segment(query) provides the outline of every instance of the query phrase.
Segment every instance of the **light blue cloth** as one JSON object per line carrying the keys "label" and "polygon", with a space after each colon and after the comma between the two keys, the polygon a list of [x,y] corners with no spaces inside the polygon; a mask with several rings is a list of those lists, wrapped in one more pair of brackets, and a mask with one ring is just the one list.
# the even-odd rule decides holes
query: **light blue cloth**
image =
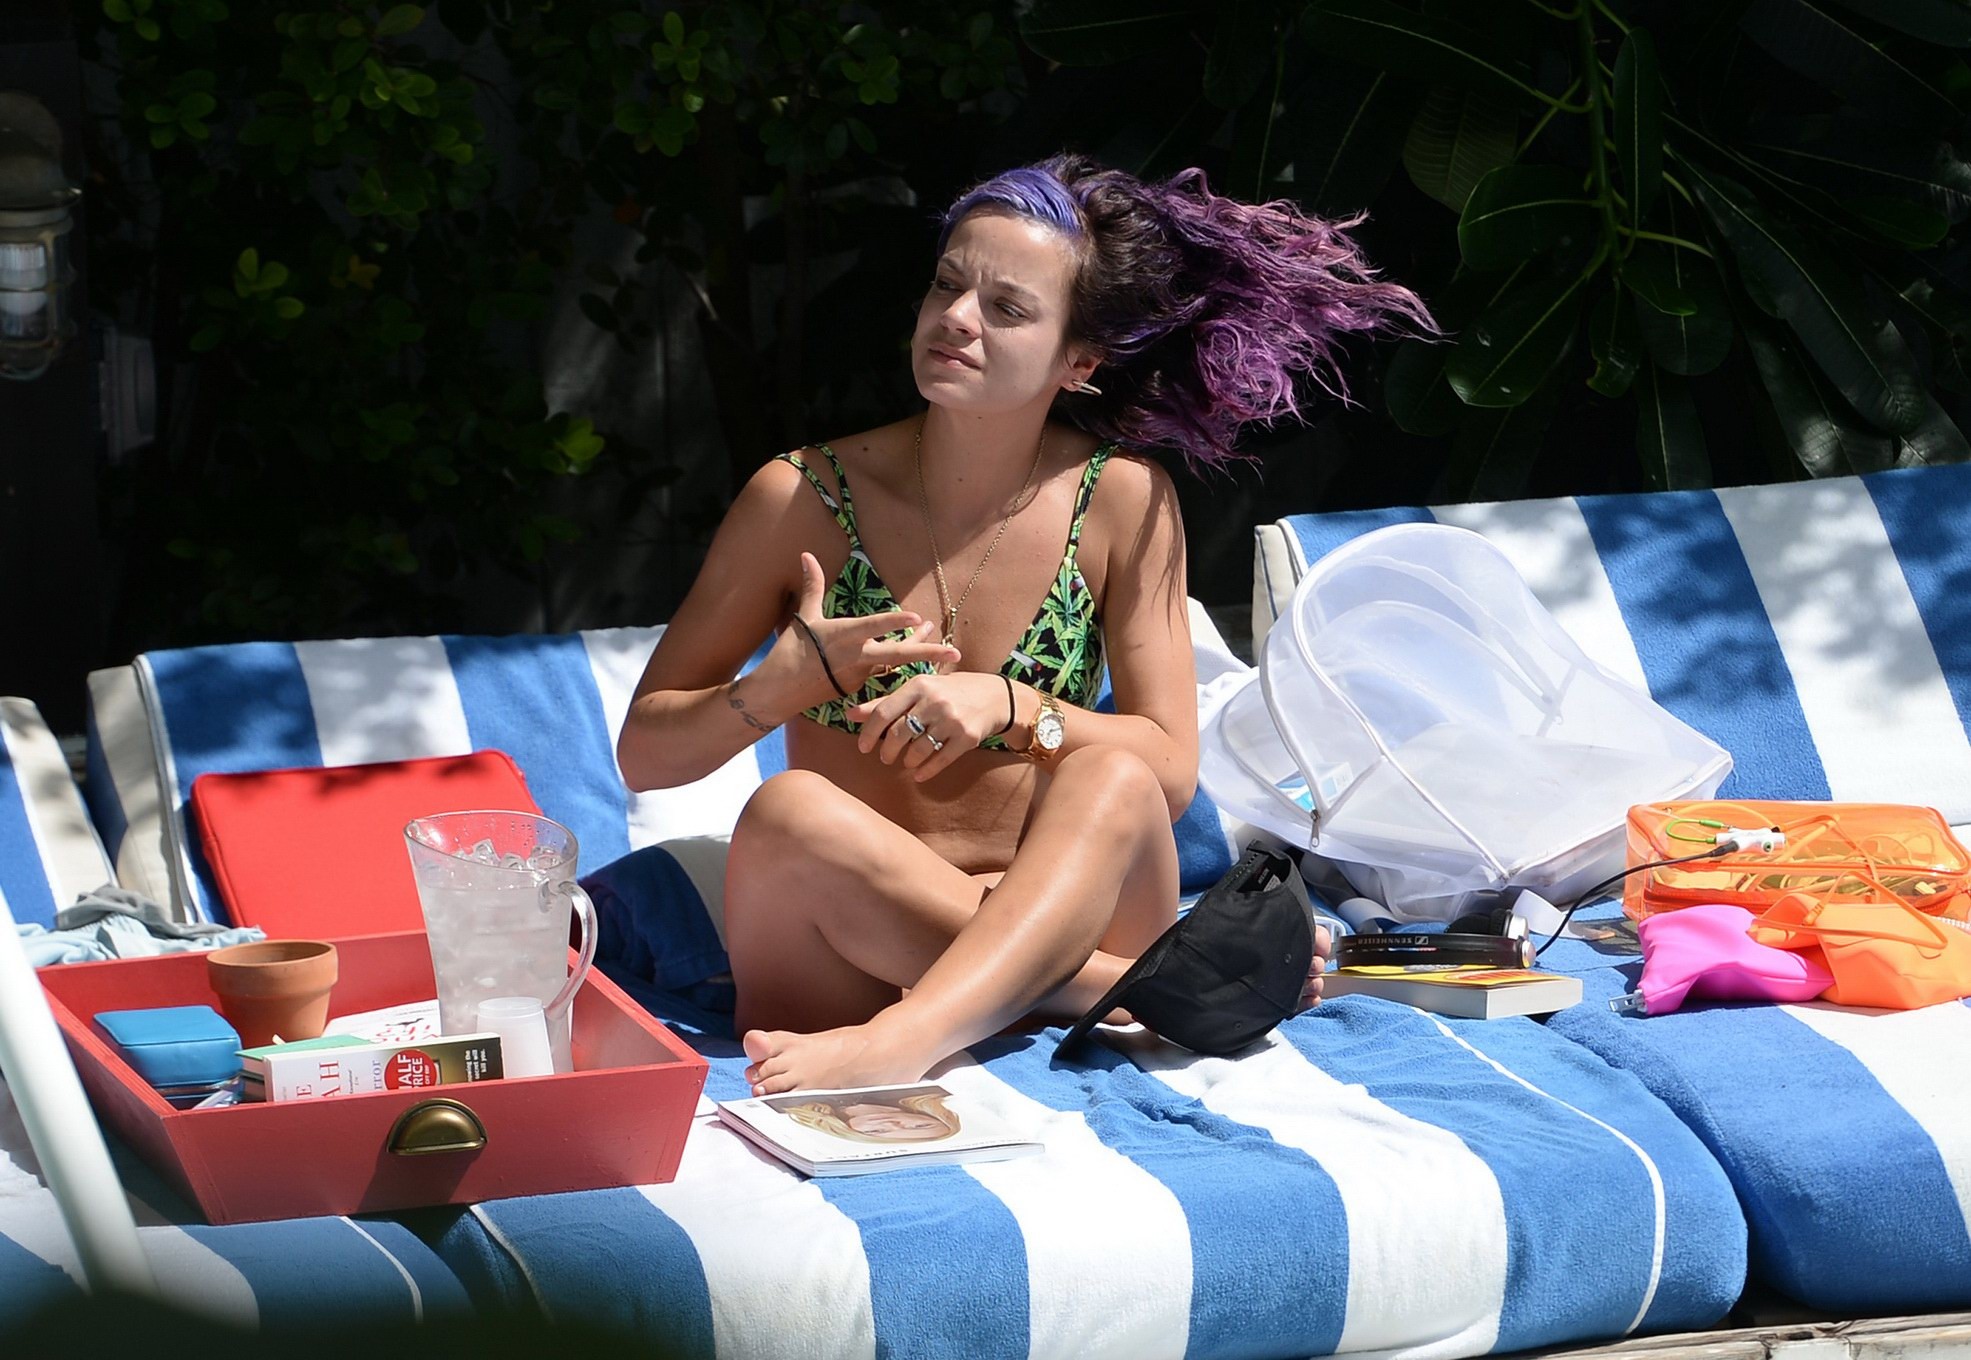
{"label": "light blue cloth", "polygon": [[132,958],[215,948],[265,939],[264,931],[257,927],[236,928],[173,921],[162,906],[132,891],[105,884],[55,915],[55,930],[34,922],[18,924],[20,940],[32,966]]}

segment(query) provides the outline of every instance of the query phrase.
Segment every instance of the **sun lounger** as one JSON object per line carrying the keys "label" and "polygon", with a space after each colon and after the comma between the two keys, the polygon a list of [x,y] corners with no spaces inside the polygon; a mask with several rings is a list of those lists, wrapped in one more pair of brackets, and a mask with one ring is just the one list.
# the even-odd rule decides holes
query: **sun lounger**
{"label": "sun lounger", "polygon": [[[1937,808],[1953,825],[1971,822],[1971,552],[1960,530],[1971,521],[1971,466],[1943,466],[1780,486],[1290,517],[1258,530],[1255,633],[1283,609],[1297,574],[1331,546],[1384,523],[1433,517],[1480,531],[1504,548],[1539,596],[1598,662],[1645,685],[1663,705],[1728,747],[1736,764],[1718,796],[1916,803]],[[1885,1015],[1835,1007],[1704,1007],[1660,1018],[1617,1017],[1604,1004],[1632,987],[1639,968],[1633,944],[1590,946],[1565,940],[1542,961],[1586,974],[1587,1002],[1554,1018],[1551,1028],[1639,1079],[1700,1135],[1729,1175],[1748,1214],[1754,1280],[1834,1314],[1971,1307],[1971,1095],[1952,1058],[1971,1040],[1971,1006],[1954,1004]]]}
{"label": "sun lounger", "polygon": [[[0,1084],[0,1331],[88,1284],[149,1292],[212,1319],[275,1330],[313,1330],[333,1315],[411,1321],[467,1312],[467,1296],[457,1277],[415,1236],[395,1221],[338,1218],[220,1227],[206,1226],[153,1172],[118,1148],[114,1172],[44,1007],[40,1016],[9,1014],[0,1052],[11,1084]],[[0,699],[0,928],[50,923],[55,905],[109,881],[109,867],[51,736],[30,703]],[[5,1008],[24,1006],[31,982],[16,940],[3,940],[18,967],[4,971]],[[39,1109],[18,1109],[14,1089],[36,1091]],[[15,1038],[40,1046],[17,1052]]]}
{"label": "sun lounger", "polygon": [[[455,1218],[434,1245],[482,1309],[513,1305],[628,1326],[686,1352],[755,1355],[798,1344],[820,1353],[906,1353],[1243,1354],[1422,1346],[1453,1354],[1708,1324],[1731,1304],[1743,1282],[1743,1218],[1710,1156],[1637,1084],[1531,1024],[1438,1026],[1402,1009],[1357,1000],[1293,1022],[1267,1047],[1235,1061],[1198,1061],[1140,1037],[1054,1063],[1055,1032],[982,1046],[948,1078],[1043,1128],[1054,1156],[835,1184],[799,1182],[706,1120],[695,1131],[673,1186],[494,1202]],[[183,825],[185,792],[200,771],[404,758],[496,745],[517,757],[542,808],[575,828],[590,866],[639,848],[678,849],[673,920],[695,921],[716,898],[717,847],[752,789],[784,761],[773,738],[692,787],[629,797],[616,777],[610,741],[654,632],[622,630],[555,639],[409,639],[205,649],[141,657],[134,671],[156,754],[164,832],[132,822],[123,839],[159,837],[187,912],[214,916],[216,897]],[[1201,798],[1180,827],[1188,885],[1201,888],[1229,863],[1231,827]],[[1196,610],[1201,705],[1208,707],[1241,669]],[[740,1059],[728,1034],[703,1033],[715,1095],[738,1095]],[[662,1011],[687,977],[616,975]],[[147,776],[117,771],[119,789]]]}
{"label": "sun lounger", "polygon": [[1748,1218],[1751,1267],[1758,1277],[1788,1296],[1831,1314],[1934,1311],[1963,1307],[1971,1295],[1971,1098],[1956,1055],[1971,1051],[1971,1004],[1953,1003],[1904,1012],[1876,1012],[1826,1005],[1704,1005],[1655,1017],[1618,1016],[1605,1003],[1633,988],[1640,966],[1609,940],[1597,947],[1564,939],[1548,954],[1554,967],[1583,974],[1585,1003],[1555,1017],[1550,1028],[1641,1080],[1699,1135],[1735,1185]]}
{"label": "sun lounger", "polygon": [[[694,1126],[678,1181],[667,1186],[487,1203],[460,1219],[435,1247],[483,1300],[613,1324],[688,1356],[868,1355],[1283,1356],[1384,1348],[1452,1356],[1706,1325],[1722,1315],[1742,1286],[1743,1223],[1723,1177],[1681,1124],[1632,1080],[1530,1022],[1438,1022],[1409,1009],[1355,998],[1298,1018],[1237,1059],[1202,1060],[1137,1033],[1116,1035],[1064,1062],[1053,1055],[1060,1030],[984,1043],[940,1079],[1040,1133],[1043,1158],[806,1182],[707,1116]],[[715,1099],[745,1094],[734,1044],[707,1040]]]}
{"label": "sun lounger", "polygon": [[[1234,1060],[1201,1060],[1127,1032],[1057,1062],[1058,1029],[981,1044],[947,1076],[1042,1130],[1052,1156],[831,1183],[796,1179],[701,1116],[673,1185],[482,1203],[467,1212],[273,1226],[321,1238],[329,1291],[385,1318],[413,1307],[512,1308],[621,1327],[686,1354],[1285,1354],[1370,1349],[1450,1356],[1708,1326],[1740,1295],[1749,1262],[1755,1281],[1856,1313],[1971,1305],[1958,1268],[1971,1120],[1801,1015],[1773,1011],[1760,1040],[1816,1074],[1811,1094],[1781,1091],[1768,1063],[1742,1064],[1739,1011],[1669,1018],[1699,1036],[1665,1056],[1648,1019],[1616,1031],[1585,1008],[1554,1023],[1444,1021],[1376,1000],[1328,1002]],[[1971,469],[1947,468],[1779,487],[1292,518],[1260,529],[1256,637],[1313,556],[1378,522],[1434,516],[1485,531],[1590,652],[1734,751],[1732,795],[1913,800],[1971,822],[1971,559],[1945,529],[1971,508]],[[660,977],[648,953],[613,963],[658,1008],[681,1000],[716,937],[722,840],[749,791],[784,762],[772,738],[690,788],[629,796],[615,779],[610,741],[654,632],[628,629],[532,639],[411,638],[216,648],[156,654],[93,678],[91,819],[125,884],[157,883],[187,917],[215,915],[211,886],[185,832],[184,796],[198,771],[395,759],[497,746],[515,755],[543,809],[577,829],[586,869],[638,848],[675,861],[667,900],[697,963]],[[208,1265],[171,1278],[166,1293],[252,1303],[270,1326],[290,1316],[287,1277],[253,1252],[301,1240],[156,1224],[144,1240]],[[1184,825],[1186,880],[1199,888],[1224,866],[1239,830],[1201,800]],[[712,1062],[711,1095],[738,1094],[742,1063],[714,1005],[676,1013]],[[1821,1138],[1819,1164],[1780,1148],[1805,1104],[1857,1112],[1850,1146]],[[0,1200],[0,1255],[51,1285],[46,1262]],[[1238,666],[1200,629],[1200,709],[1220,699]],[[1597,996],[1626,988],[1622,958],[1566,958]]]}

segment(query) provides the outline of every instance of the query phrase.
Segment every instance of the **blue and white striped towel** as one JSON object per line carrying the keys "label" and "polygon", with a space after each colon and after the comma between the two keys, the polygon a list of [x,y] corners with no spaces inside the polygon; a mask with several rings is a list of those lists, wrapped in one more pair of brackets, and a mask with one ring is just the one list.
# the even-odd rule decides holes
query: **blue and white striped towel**
{"label": "blue and white striped towel", "polygon": [[[1282,520],[1292,569],[1383,523],[1437,519],[1480,531],[1502,548],[1542,600],[1594,659],[1646,687],[1659,703],[1728,748],[1736,763],[1719,796],[1910,803],[1935,807],[1953,824],[1971,821],[1971,516],[1971,467],[1952,465],[1764,487],[1298,516]],[[1553,1019],[1552,1028],[1638,1077],[1696,1130],[1723,1165],[1747,1210],[1753,1274],[1789,1294],[1828,1310],[1882,1312],[1971,1305],[1971,1097],[1946,1057],[1971,1040],[1971,1010],[1955,1005],[1890,1016],[1830,1007],[1706,1007],[1650,1019],[1618,1018],[1603,1003],[1632,986],[1638,963],[1617,972],[1584,944],[1563,940],[1541,962],[1586,975],[1587,1002]]]}
{"label": "blue and white striped towel", "polygon": [[[1501,547],[1541,600],[1593,659],[1646,688],[1660,704],[1729,750],[1736,763],[1719,796],[1903,802],[1936,807],[1953,823],[1971,821],[1971,544],[1971,466],[1951,465],[1771,486],[1292,516],[1280,522],[1290,557],[1282,575],[1293,575],[1338,544],[1384,524],[1436,520],[1476,530]],[[1291,580],[1261,581],[1262,628],[1291,591]]]}
{"label": "blue and white striped towel", "polygon": [[[189,818],[188,791],[199,773],[351,764],[499,748],[515,758],[542,810],[575,831],[584,870],[593,870],[635,849],[680,839],[728,836],[752,790],[786,766],[784,734],[777,730],[692,785],[633,794],[623,786],[615,761],[615,738],[660,628],[619,628],[564,635],[500,637],[423,637],[291,643],[251,643],[148,653],[136,661],[159,769],[176,892],[191,918],[222,921],[224,911]],[[1200,795],[1177,827],[1184,880],[1190,889],[1206,886],[1229,868],[1235,827]],[[1224,677],[1242,669],[1199,608],[1192,609],[1201,706],[1218,701]]]}
{"label": "blue and white striped towel", "polygon": [[[1838,1314],[1923,1312],[1971,1307],[1971,1088],[1963,1081],[1961,1054],[1971,1048],[1971,1004],[1951,1003],[1900,1013],[1831,1006],[1694,1003],[1676,1013],[1652,1017],[1617,1016],[1605,1003],[1633,987],[1641,964],[1609,960],[1577,940],[1562,940],[1541,961],[1583,975],[1585,1002],[1554,1017],[1550,1028],[1638,1078],[1698,1134],[1729,1175],[1749,1220],[1751,1273],[1794,1299]],[[1620,917],[1612,904],[1588,913],[1589,922]]]}
{"label": "blue and white striped towel", "polygon": [[[316,1331],[332,1320],[366,1323],[411,1322],[465,1314],[472,1308],[460,1280],[425,1244],[400,1224],[384,1218],[319,1218],[217,1227],[201,1224],[195,1211],[128,1151],[112,1143],[117,1171],[129,1196],[141,1240],[164,1299],[179,1309],[239,1326],[291,1332]],[[45,1186],[8,1089],[0,1083],[0,1332],[82,1288],[82,1271],[53,1193]]]}
{"label": "blue and white striped towel", "polygon": [[[1047,1145],[1041,1157],[811,1182],[787,1170],[705,1115],[694,1124],[678,1180],[667,1186],[483,1203],[435,1244],[479,1299],[627,1328],[680,1356],[1274,1356],[1349,1351],[1444,1357],[1710,1324],[1725,1312],[1743,1285],[1744,1225],[1727,1183],[1690,1133],[1633,1081],[1529,1021],[1445,1022],[1383,1002],[1351,997],[1295,1019],[1235,1059],[1197,1059],[1139,1033],[1114,1033],[1076,1062],[1053,1061],[1060,1030],[982,1043],[937,1078],[1036,1133]],[[745,1094],[733,1046],[711,1044],[711,1097]]]}
{"label": "blue and white striped towel", "polygon": [[109,863],[91,826],[59,747],[31,701],[0,697],[0,891],[20,925],[52,926],[56,913],[84,893],[114,881]]}

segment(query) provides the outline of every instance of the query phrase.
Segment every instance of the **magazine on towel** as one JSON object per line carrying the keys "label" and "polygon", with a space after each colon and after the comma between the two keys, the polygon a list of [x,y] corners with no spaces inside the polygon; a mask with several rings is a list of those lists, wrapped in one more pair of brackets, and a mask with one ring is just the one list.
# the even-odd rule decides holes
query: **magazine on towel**
{"label": "magazine on towel", "polygon": [[758,1146],[808,1176],[860,1175],[898,1168],[1004,1159],[1038,1153],[1042,1145],[1000,1118],[933,1082],[903,1085],[800,1092],[717,1102],[718,1118]]}

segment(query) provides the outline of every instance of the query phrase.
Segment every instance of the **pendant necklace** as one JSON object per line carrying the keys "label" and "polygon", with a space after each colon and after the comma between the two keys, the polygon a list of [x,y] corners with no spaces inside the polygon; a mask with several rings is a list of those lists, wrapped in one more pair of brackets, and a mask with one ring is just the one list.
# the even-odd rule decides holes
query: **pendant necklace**
{"label": "pendant necklace", "polygon": [[933,554],[935,576],[941,605],[944,614],[941,641],[946,645],[956,647],[958,615],[1010,523],[1010,518],[1021,502],[1036,473],[1045,448],[1046,429],[1043,423],[1033,463],[966,587],[954,603],[951,599],[940,553],[937,544],[922,469],[921,440],[924,421],[920,420],[915,436],[913,452],[922,511]]}

